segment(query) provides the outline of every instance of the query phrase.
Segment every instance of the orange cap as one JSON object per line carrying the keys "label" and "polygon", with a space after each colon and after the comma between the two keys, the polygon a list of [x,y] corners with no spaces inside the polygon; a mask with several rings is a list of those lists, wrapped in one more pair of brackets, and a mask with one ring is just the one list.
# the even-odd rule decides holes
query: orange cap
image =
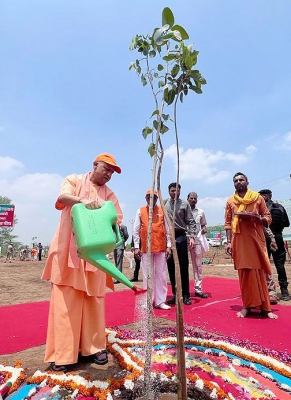
{"label": "orange cap", "polygon": [[111,154],[107,153],[102,153],[97,156],[94,161],[96,162],[101,161],[105,162],[110,165],[112,165],[117,173],[119,174],[121,173],[121,169],[117,164],[114,157]]}
{"label": "orange cap", "polygon": [[[150,195],[151,193],[151,189],[149,189],[146,191],[146,195]],[[158,193],[155,189],[154,191],[154,195],[158,197]]]}

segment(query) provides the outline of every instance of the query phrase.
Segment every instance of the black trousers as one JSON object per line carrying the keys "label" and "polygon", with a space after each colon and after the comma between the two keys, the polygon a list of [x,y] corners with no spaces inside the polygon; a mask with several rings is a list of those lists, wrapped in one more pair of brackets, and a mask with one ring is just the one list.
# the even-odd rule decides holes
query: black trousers
{"label": "black trousers", "polygon": [[[176,246],[178,255],[180,271],[181,278],[182,294],[183,297],[190,297],[189,278],[189,266],[188,249],[187,238],[185,233],[181,234],[180,232],[175,232],[176,242]],[[171,258],[167,260],[168,271],[172,289],[173,296],[176,292],[175,265],[173,255]]]}
{"label": "black trousers", "polygon": [[138,279],[140,268],[141,260],[135,257],[134,256],[135,263],[135,267],[133,277],[134,279]]}
{"label": "black trousers", "polygon": [[271,252],[268,247],[268,252],[269,258],[271,254],[277,271],[278,277],[278,282],[281,289],[287,288],[288,284],[288,282],[285,268],[286,256],[286,251],[282,234],[280,233],[274,233],[276,242],[279,249],[275,252]]}
{"label": "black trousers", "polygon": [[115,264],[119,271],[122,272],[123,263],[124,249],[122,248],[117,248],[115,249],[114,250],[114,256]]}

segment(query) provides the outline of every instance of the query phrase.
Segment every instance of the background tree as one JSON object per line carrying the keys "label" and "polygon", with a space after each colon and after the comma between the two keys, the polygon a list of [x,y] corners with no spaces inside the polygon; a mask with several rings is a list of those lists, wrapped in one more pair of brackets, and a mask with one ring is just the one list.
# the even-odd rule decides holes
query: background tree
{"label": "background tree", "polygon": [[[175,242],[174,225],[170,221],[164,206],[163,199],[160,188],[160,180],[164,151],[161,136],[169,131],[168,123],[173,122],[177,154],[177,184],[179,180],[179,144],[177,120],[177,104],[179,100],[182,104],[185,97],[191,92],[202,94],[202,85],[206,84],[206,81],[195,67],[197,62],[198,51],[194,50],[192,44],[186,45],[184,41],[189,39],[187,32],[182,26],[175,24],[174,16],[170,8],[165,8],[162,13],[162,27],[154,29],[152,35],[136,35],[132,40],[130,49],[138,52],[141,56],[128,67],[134,70],[140,77],[143,86],[149,85],[153,96],[155,107],[151,115],[152,123],[143,128],[142,135],[146,140],[149,136],[151,140],[148,151],[153,158],[152,179],[152,192],[157,185],[160,202],[171,230],[172,248],[176,267],[178,263],[178,257]],[[184,345],[183,310],[181,288],[181,281],[179,268],[175,268],[176,283],[176,308],[177,330],[177,349],[178,371],[177,375],[178,385],[178,399],[187,400],[187,394]],[[147,241],[148,255],[147,275],[148,279],[148,305],[152,302],[151,268],[150,261],[152,213],[153,209],[153,192],[150,199],[149,222],[149,232]],[[145,384],[147,393],[152,393],[150,378],[151,358],[151,346],[147,346],[145,365]],[[150,342],[152,340],[152,313],[149,311],[147,322]],[[166,107],[173,105],[173,117],[164,111]],[[176,200],[174,206],[174,217],[176,206]]]}

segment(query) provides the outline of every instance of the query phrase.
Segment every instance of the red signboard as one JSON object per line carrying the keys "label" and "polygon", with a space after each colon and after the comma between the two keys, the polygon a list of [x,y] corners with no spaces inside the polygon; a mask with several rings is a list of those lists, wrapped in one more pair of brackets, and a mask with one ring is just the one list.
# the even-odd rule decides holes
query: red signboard
{"label": "red signboard", "polygon": [[13,227],[14,223],[14,211],[15,207],[14,205],[4,204],[0,204],[0,227],[6,227],[8,228]]}

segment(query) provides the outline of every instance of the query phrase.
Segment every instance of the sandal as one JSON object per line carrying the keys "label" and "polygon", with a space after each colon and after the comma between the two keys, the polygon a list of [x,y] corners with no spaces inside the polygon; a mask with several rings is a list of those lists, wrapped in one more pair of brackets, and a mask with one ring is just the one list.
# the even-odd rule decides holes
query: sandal
{"label": "sandal", "polygon": [[108,363],[108,359],[107,350],[101,350],[95,354],[93,358],[93,362],[98,365],[104,365]]}
{"label": "sandal", "polygon": [[68,370],[66,366],[64,365],[56,365],[53,361],[50,365],[49,369],[55,372],[61,372],[66,373]]}

